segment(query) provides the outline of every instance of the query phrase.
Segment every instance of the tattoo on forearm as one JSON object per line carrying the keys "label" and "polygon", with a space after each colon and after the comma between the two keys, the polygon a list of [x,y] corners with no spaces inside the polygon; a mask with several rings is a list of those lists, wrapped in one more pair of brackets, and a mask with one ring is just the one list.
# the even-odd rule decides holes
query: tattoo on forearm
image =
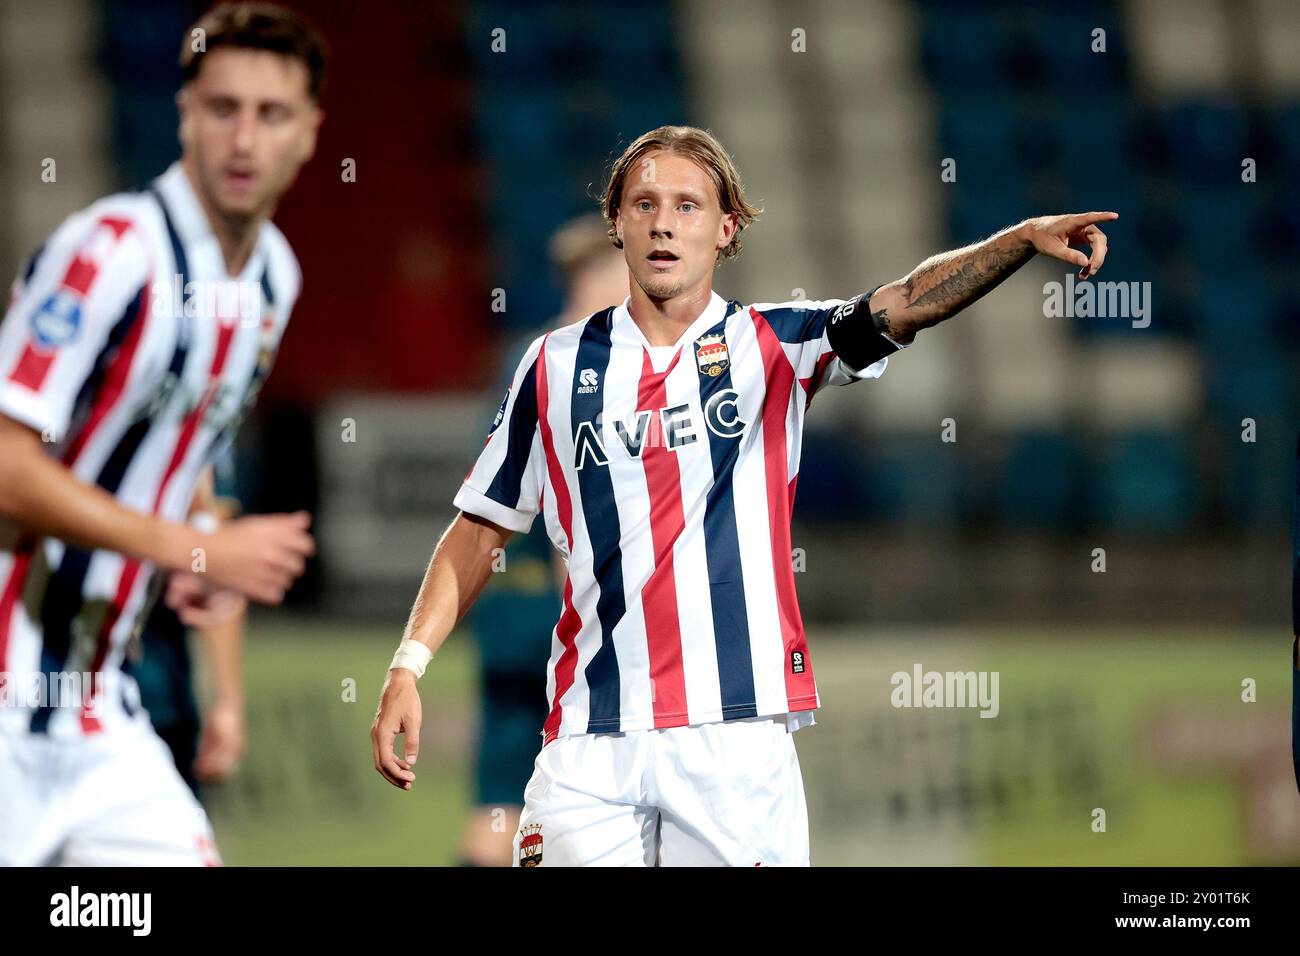
{"label": "tattoo on forearm", "polygon": [[871,313],[871,317],[877,332],[897,341],[902,333],[895,328],[888,315],[888,311],[885,307],[879,310]]}
{"label": "tattoo on forearm", "polygon": [[1003,237],[999,236],[980,244],[927,260],[907,277],[902,288],[908,308],[918,308],[929,314],[917,314],[915,324],[917,328],[924,328],[938,323],[986,294],[1033,257],[1035,250],[1030,245],[1009,247]]}

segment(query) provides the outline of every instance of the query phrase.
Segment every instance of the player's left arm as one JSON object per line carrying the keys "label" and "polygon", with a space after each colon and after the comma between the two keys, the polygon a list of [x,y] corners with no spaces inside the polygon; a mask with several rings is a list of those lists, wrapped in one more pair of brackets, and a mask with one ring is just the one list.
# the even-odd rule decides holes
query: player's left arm
{"label": "player's left arm", "polygon": [[[1117,212],[1091,212],[1029,219],[1005,229],[981,242],[930,257],[901,279],[879,287],[869,299],[869,309],[876,331],[900,345],[910,345],[917,332],[948,319],[992,290],[1039,252],[1079,267],[1078,279],[1087,279],[1101,268],[1107,252],[1107,239],[1097,224],[1119,218]],[[1090,247],[1089,256],[1078,250],[1083,245]]]}
{"label": "player's left arm", "polygon": [[[201,734],[193,769],[196,779],[211,783],[219,782],[234,772],[245,751],[243,654],[248,602],[235,591],[203,592],[180,606],[179,612],[195,630],[205,664],[211,696],[203,715]],[[191,503],[191,520],[219,523],[235,517],[238,511],[238,502],[216,496],[214,470],[210,467],[201,478]],[[182,586],[198,579],[194,575],[172,574],[173,581]]]}
{"label": "player's left arm", "polygon": [[201,734],[193,769],[195,776],[203,782],[219,782],[234,772],[243,756],[245,748],[245,699],[242,661],[247,611],[241,610],[223,622],[197,630],[197,635],[203,649],[212,695],[203,715]]}

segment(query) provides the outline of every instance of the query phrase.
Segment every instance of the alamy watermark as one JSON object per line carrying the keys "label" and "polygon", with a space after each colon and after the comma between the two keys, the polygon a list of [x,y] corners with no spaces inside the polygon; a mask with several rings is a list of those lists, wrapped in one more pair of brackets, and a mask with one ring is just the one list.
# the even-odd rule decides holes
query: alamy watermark
{"label": "alamy watermark", "polygon": [[68,708],[84,709],[93,716],[102,701],[112,698],[117,689],[118,674],[114,671],[97,672],[67,671],[48,671],[8,672],[0,671],[0,709],[9,708],[21,709]]}
{"label": "alamy watermark", "polygon": [[181,274],[174,274],[170,281],[160,280],[153,283],[150,289],[152,314],[159,317],[171,317],[182,316],[201,319],[238,319],[241,327],[253,327],[260,323],[263,315],[263,290],[261,282],[229,279],[221,280],[191,280],[183,282]]}
{"label": "alamy watermark", "polygon": [[1043,284],[1044,317],[1114,318],[1129,319],[1133,328],[1147,328],[1151,323],[1151,281],[1076,281],[1073,274],[1067,274],[1064,281],[1049,281]]}
{"label": "alamy watermark", "polygon": [[925,671],[919,662],[914,664],[912,671],[897,671],[891,677],[891,705],[896,708],[979,708],[981,718],[996,718],[999,712],[999,671]]}

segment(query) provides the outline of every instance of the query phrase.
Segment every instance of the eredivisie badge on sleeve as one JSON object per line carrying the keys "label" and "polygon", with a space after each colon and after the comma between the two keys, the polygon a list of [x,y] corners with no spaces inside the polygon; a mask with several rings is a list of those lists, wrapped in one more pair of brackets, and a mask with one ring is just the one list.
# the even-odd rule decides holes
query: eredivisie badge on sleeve
{"label": "eredivisie badge on sleeve", "polygon": [[715,378],[729,367],[729,353],[723,334],[703,335],[694,343],[696,359],[700,373]]}

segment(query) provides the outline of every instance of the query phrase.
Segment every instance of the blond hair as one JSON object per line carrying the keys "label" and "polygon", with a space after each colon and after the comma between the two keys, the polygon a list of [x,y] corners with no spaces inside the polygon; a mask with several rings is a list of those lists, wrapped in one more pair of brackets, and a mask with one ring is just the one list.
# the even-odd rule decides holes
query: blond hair
{"label": "blond hair", "polygon": [[615,222],[629,172],[639,164],[647,154],[661,151],[681,155],[695,162],[708,175],[716,190],[723,214],[736,214],[737,228],[730,242],[718,252],[717,262],[736,256],[741,248],[740,235],[744,228],[756,221],[763,208],[748,203],[744,196],[744,187],[734,161],[722,145],[709,131],[693,127],[667,125],[647,132],[631,143],[613,165],[602,202],[602,211],[608,226],[608,236],[617,249],[624,246],[618,238]]}

